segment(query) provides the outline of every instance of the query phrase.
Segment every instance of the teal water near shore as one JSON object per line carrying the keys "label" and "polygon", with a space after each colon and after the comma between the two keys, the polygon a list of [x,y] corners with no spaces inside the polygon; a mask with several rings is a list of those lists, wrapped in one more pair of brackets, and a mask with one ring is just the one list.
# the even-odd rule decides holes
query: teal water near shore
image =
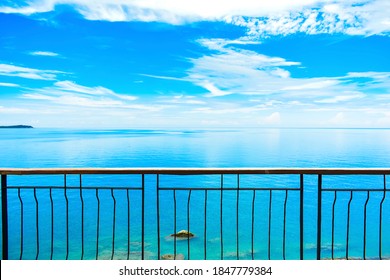
{"label": "teal water near shore", "polygon": [[[13,167],[49,168],[54,167],[265,167],[303,167],[318,168],[325,167],[390,168],[390,130],[382,129],[258,129],[236,130],[68,130],[38,128],[27,130],[0,129],[0,168]],[[237,226],[236,212],[237,200],[239,201],[239,253],[241,258],[251,259],[251,239],[252,213],[255,212],[256,242],[255,257],[259,259],[267,258],[268,230],[268,220],[259,217],[268,217],[269,192],[257,192],[255,197],[253,191],[241,191],[238,200],[236,191],[223,193],[223,223],[224,257],[235,259],[237,247],[235,230]],[[193,191],[190,198],[191,229],[197,236],[191,240],[191,258],[204,258],[204,210],[205,192]],[[209,192],[207,199],[207,258],[220,259],[221,246],[220,225],[213,220],[220,219],[220,192]],[[305,221],[307,228],[305,232],[305,257],[315,258],[315,220],[313,216],[316,209],[316,178],[308,175],[305,179]],[[155,176],[146,176],[146,257],[156,259],[156,225]],[[82,192],[85,205],[85,242],[84,259],[94,259],[96,252],[96,215],[97,205],[95,191],[86,189]],[[99,258],[112,258],[112,203],[110,190],[101,190],[98,197],[109,199],[100,205],[102,211],[99,240]],[[22,193],[25,217],[23,258],[34,259],[36,255],[35,206],[33,190]],[[64,229],[65,221],[65,201],[62,190],[56,189],[52,194],[55,203],[54,258],[64,259],[66,254]],[[286,259],[299,259],[297,226],[299,221],[297,203],[300,195],[296,192],[288,192],[287,251]],[[173,193],[165,190],[161,195],[161,253],[173,253],[173,240],[167,236],[173,232]],[[50,229],[44,226],[50,224],[50,195],[47,189],[38,194],[40,225],[39,239],[40,243],[39,258],[50,259]],[[282,259],[281,245],[283,237],[280,230],[283,225],[281,220],[276,218],[282,216],[286,192],[278,191],[273,193],[271,258]],[[371,195],[368,207],[367,256],[378,254],[378,203],[383,197],[383,192]],[[324,187],[374,187],[383,188],[383,179],[379,176],[338,176],[324,179]],[[349,193],[338,195],[336,209],[340,219],[336,221],[334,249],[336,256],[341,257],[345,254],[346,212]],[[350,217],[354,226],[351,230],[351,254],[361,255],[362,214],[366,193],[355,195],[351,210],[357,214]],[[290,187],[299,187],[299,178],[295,176],[271,176],[265,177],[243,176],[239,186]],[[130,248],[133,253],[130,257],[138,259],[140,248],[140,192],[130,190],[132,223]],[[220,176],[196,176],[185,178],[161,177],[161,186],[220,186]],[[90,176],[83,178],[83,186],[110,185],[140,186],[140,176]],[[127,258],[128,232],[124,215],[118,215],[115,237],[114,258]],[[330,257],[331,225],[330,208],[334,198],[334,193],[325,193],[324,198],[324,229],[323,248],[325,257]],[[59,176],[16,177],[10,178],[10,184],[45,185],[63,185],[63,178]],[[177,230],[188,229],[187,204],[189,197],[188,190],[177,193]],[[69,230],[68,237],[72,246],[68,258],[80,259],[81,227],[76,221]],[[69,201],[69,220],[80,221],[81,204],[79,190],[69,190],[67,194]],[[127,213],[126,193],[122,190],[115,190],[117,213]],[[20,214],[19,198],[15,190],[10,192],[11,218],[19,219]],[[12,258],[19,258],[21,240],[15,237],[10,245]],[[177,242],[177,253],[187,254],[187,240]],[[228,175],[223,178],[226,186],[236,187],[236,177]],[[390,236],[389,218],[385,217],[383,227],[384,236]],[[68,184],[78,186],[78,176],[68,176]],[[390,241],[385,237],[382,247],[384,252],[390,252]],[[21,226],[17,223],[9,228],[15,236],[20,232]],[[389,198],[385,198],[383,207],[388,213],[390,205]],[[252,210],[252,201],[256,204]]]}

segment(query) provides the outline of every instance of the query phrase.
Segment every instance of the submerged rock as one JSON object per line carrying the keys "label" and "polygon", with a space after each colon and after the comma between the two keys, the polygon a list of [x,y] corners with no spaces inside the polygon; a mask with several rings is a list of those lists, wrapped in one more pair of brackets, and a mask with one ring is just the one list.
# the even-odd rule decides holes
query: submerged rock
{"label": "submerged rock", "polygon": [[194,234],[186,230],[182,230],[178,232],[170,235],[171,237],[184,238],[190,238],[194,237]]}
{"label": "submerged rock", "polygon": [[165,254],[161,256],[161,259],[164,260],[184,260],[184,255],[182,254],[175,254],[177,255],[171,254]]}

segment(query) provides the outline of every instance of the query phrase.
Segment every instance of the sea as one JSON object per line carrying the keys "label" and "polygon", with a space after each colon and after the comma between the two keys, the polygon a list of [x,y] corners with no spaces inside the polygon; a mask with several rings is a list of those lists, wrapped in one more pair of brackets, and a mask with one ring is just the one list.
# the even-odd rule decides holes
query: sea
{"label": "sea", "polygon": [[[299,204],[299,175],[203,175],[181,176],[148,174],[144,176],[145,190],[145,205],[143,214],[139,188],[142,184],[142,175],[82,175],[50,175],[8,176],[8,185],[13,187],[30,186],[24,189],[12,188],[8,189],[9,259],[139,259],[144,244],[144,258],[151,259],[174,254],[186,259],[300,259]],[[182,168],[390,168],[390,129],[298,128],[205,129],[160,129],[156,130],[124,129],[29,129],[0,129],[0,168]],[[386,191],[336,192],[328,191],[323,193],[322,212],[322,235],[321,246],[322,258],[377,258],[380,252],[384,258],[390,258],[390,199]],[[304,259],[315,259],[317,250],[318,176],[304,175]],[[323,176],[323,188],[349,189],[388,188],[383,175],[352,175],[348,176]],[[190,239],[173,238],[171,234],[188,228],[195,236]],[[142,239],[142,218],[144,214],[144,239]],[[232,190],[220,191],[221,186]],[[161,189],[157,192],[157,182]]]}

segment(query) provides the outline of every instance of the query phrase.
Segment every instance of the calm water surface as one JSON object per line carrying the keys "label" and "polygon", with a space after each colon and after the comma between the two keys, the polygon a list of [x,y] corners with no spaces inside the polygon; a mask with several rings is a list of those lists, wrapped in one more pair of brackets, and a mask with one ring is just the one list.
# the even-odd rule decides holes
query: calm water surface
{"label": "calm water surface", "polygon": [[[0,129],[0,168],[12,167],[204,167],[329,167],[390,168],[390,130],[382,129],[265,129],[208,131],[204,130],[69,130],[47,129]],[[250,258],[252,215],[268,217],[269,193],[248,191],[239,194],[226,192],[223,197],[224,243],[224,258],[236,258],[236,234],[237,220],[228,217],[235,217],[237,202],[239,200],[240,258]],[[108,191],[100,191],[99,198],[108,198],[109,202],[101,202],[100,235],[96,236],[97,219],[96,214],[97,205],[95,190],[84,190],[83,195],[85,210],[85,247],[84,258],[95,258],[97,237],[99,240],[99,258],[110,258],[112,250],[112,194]],[[80,258],[81,237],[80,214],[81,208],[79,192],[68,191],[69,208],[68,219],[74,221],[67,236],[63,233],[66,222],[64,190],[53,190],[52,196],[55,203],[54,258],[64,259],[66,254],[65,244],[67,237],[74,249],[69,250],[69,258]],[[20,202],[22,199],[25,224],[22,230],[19,221],[9,228],[16,236],[23,230],[25,237],[23,241],[18,238],[13,239],[11,257],[17,259],[23,242],[23,258],[32,259],[36,258],[36,220],[35,198],[32,191],[24,191],[19,197],[15,190],[10,192],[11,218],[19,219],[21,213]],[[305,257],[315,257],[315,241],[316,179],[307,175],[305,195],[305,222],[308,228],[305,232]],[[50,211],[49,190],[37,194],[39,203],[40,247],[39,258],[45,259],[50,258]],[[300,193],[288,192],[287,258],[297,259],[299,233],[296,229],[299,221],[297,203]],[[173,232],[173,192],[167,191],[161,194],[161,245],[162,253],[173,253],[172,240],[163,237]],[[285,191],[273,193],[272,224],[272,258],[282,259],[280,245],[283,237],[280,230],[283,224],[277,217],[282,215]],[[346,215],[349,193],[338,195],[336,208],[340,219],[336,224],[335,252],[341,257],[345,254]],[[366,193],[355,197],[351,209],[357,216],[350,216],[355,226],[351,230],[351,248],[357,255],[361,254],[362,208],[358,204],[366,200]],[[324,178],[324,187],[352,186],[357,187],[383,187],[383,180],[377,177],[360,176],[356,178]],[[204,233],[203,227],[205,192],[192,192],[190,197],[191,231]],[[300,178],[294,176],[258,178],[242,176],[240,186],[283,186],[298,187]],[[130,247],[133,252],[140,251],[140,195],[135,191],[130,194],[132,199],[130,219],[137,225],[132,227]],[[162,186],[219,186],[220,177],[207,176],[177,180],[166,175],[160,182]],[[85,176],[83,186],[110,185],[140,185],[140,177],[115,178],[96,176]],[[220,258],[220,225],[210,220],[207,230],[207,258]],[[126,221],[118,215],[116,227],[115,258],[126,258],[128,239]],[[323,245],[324,254],[329,257],[329,246],[331,237],[329,207],[333,203],[334,193],[324,194],[324,216]],[[10,178],[10,184],[63,185],[63,176],[48,177]],[[156,224],[155,215],[146,216],[146,237],[148,257],[155,258],[156,235]],[[175,193],[178,202],[177,231],[188,227],[187,213],[188,191]],[[149,176],[146,180],[147,202],[146,214],[156,212],[155,193],[156,178]],[[210,192],[207,198],[208,219],[220,218],[220,193]],[[370,223],[368,228],[378,228],[378,209],[375,205],[384,197],[382,193],[371,196],[368,211]],[[256,219],[254,225],[258,233],[255,237],[256,244],[268,244],[267,219]],[[191,258],[203,258],[204,237],[199,235],[191,243]],[[368,229],[368,256],[377,254],[378,233]],[[118,213],[127,213],[126,194],[118,190],[115,194]],[[267,258],[268,253],[264,245],[255,247],[255,258]],[[236,187],[236,176],[225,176],[224,186]],[[187,241],[180,241],[177,250],[185,255],[187,251]],[[67,184],[77,186],[78,176],[69,176]],[[390,234],[389,220],[386,216],[383,229],[385,233]],[[384,201],[384,211],[390,207],[389,198]],[[386,239],[383,246],[389,252],[390,242]]]}

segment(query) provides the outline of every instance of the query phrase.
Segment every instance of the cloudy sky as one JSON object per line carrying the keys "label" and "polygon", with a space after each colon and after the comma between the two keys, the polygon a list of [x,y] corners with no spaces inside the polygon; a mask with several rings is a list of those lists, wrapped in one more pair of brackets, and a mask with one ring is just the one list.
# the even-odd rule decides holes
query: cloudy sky
{"label": "cloudy sky", "polygon": [[390,127],[390,0],[242,0],[238,1],[216,0],[93,0],[0,0],[0,125],[29,124],[38,127],[101,128],[184,128],[241,127]]}

